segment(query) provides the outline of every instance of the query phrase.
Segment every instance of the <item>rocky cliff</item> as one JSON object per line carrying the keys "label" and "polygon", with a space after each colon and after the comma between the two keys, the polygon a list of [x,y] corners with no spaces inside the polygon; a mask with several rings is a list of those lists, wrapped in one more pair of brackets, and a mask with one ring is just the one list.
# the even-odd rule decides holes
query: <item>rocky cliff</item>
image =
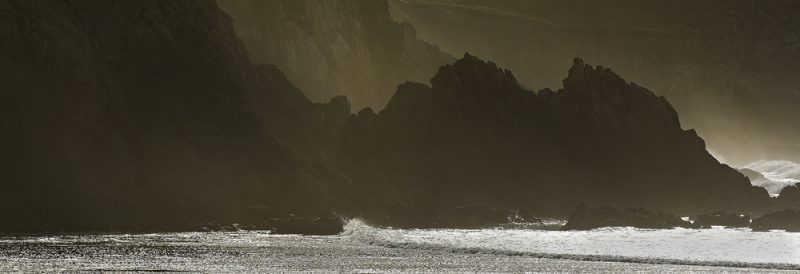
{"label": "rocky cliff", "polygon": [[248,49],[254,62],[277,65],[299,87],[314,101],[326,102],[336,95],[346,95],[357,108],[368,106],[381,109],[396,87],[397,83],[408,80],[421,81],[433,74],[439,65],[452,61],[452,57],[441,52],[436,47],[417,39],[415,29],[408,23],[401,24],[394,21],[389,14],[387,0],[370,1],[348,0],[310,0],[292,1],[270,0],[219,0],[221,7],[233,17],[235,28]]}
{"label": "rocky cliff", "polygon": [[762,189],[753,187],[744,176],[717,161],[706,152],[703,140],[692,130],[683,130],[676,112],[666,100],[635,84],[627,82],[607,68],[590,66],[576,59],[560,91],[543,90],[537,93],[521,87],[512,73],[470,55],[466,55],[452,65],[443,66],[431,81],[431,86],[414,83],[401,84],[385,109],[377,113],[369,109],[362,110],[345,125],[341,151],[343,167],[360,187],[386,190],[396,193],[385,202],[414,213],[417,220],[435,222],[437,214],[450,208],[473,204],[491,204],[535,214],[564,216],[580,202],[625,207],[647,207],[666,212],[697,213],[712,210],[748,210],[765,201],[768,194]]}
{"label": "rocky cliff", "polygon": [[[578,202],[621,207],[642,206],[668,212],[745,211],[759,207],[768,194],[749,185],[746,178],[712,158],[694,131],[682,129],[677,114],[667,101],[601,67],[591,67],[576,59],[561,90],[533,92],[522,87],[511,72],[468,55],[452,65],[441,67],[428,86],[411,82],[402,83],[380,113],[367,108],[352,116],[350,103],[343,97],[334,97],[326,103],[312,103],[277,66],[252,63],[232,24],[232,19],[211,0],[142,1],[36,0],[0,0],[0,198],[0,232],[160,230],[187,230],[238,223],[246,227],[310,233],[335,232],[338,222],[317,221],[316,216],[331,221],[332,211],[380,223],[407,226],[476,226],[503,221],[507,214],[565,216]],[[384,18],[385,2],[286,2],[274,3],[283,21],[305,27],[325,25],[307,12],[337,8],[360,13],[341,18],[360,18],[363,30],[385,45],[372,58],[390,58],[374,64],[386,66],[412,58],[390,49],[399,45],[390,29],[402,27]],[[426,70],[411,65],[405,69],[421,72]],[[383,23],[385,28],[365,31]],[[426,60],[440,60],[438,53]]]}
{"label": "rocky cliff", "polygon": [[[2,189],[0,204],[1,231],[116,230],[179,230],[234,223],[257,225],[293,213],[308,216],[326,215],[328,172],[323,168],[298,161],[291,148],[300,147],[306,140],[292,137],[310,130],[322,139],[350,115],[348,103],[340,98],[327,105],[312,104],[273,67],[252,65],[226,14],[212,1],[27,1],[0,0],[0,133],[0,169]],[[309,158],[324,159],[320,148],[303,151]]]}
{"label": "rocky cliff", "polygon": [[417,29],[420,37],[437,45],[447,52],[459,53],[467,51],[492,60],[515,71],[522,84],[539,89],[559,84],[563,76],[559,73],[570,66],[562,60],[581,55],[588,61],[609,66],[660,95],[666,96],[679,112],[684,125],[697,129],[713,151],[728,163],[738,167],[761,159],[778,159],[800,161],[800,149],[796,136],[800,135],[800,124],[795,119],[800,116],[800,81],[796,76],[800,71],[797,61],[800,57],[800,21],[796,15],[800,10],[800,2],[776,0],[698,0],[655,1],[621,0],[602,1],[578,0],[566,2],[550,0],[536,1],[516,0],[500,1],[466,0],[392,0],[393,14],[398,20],[411,22]]}

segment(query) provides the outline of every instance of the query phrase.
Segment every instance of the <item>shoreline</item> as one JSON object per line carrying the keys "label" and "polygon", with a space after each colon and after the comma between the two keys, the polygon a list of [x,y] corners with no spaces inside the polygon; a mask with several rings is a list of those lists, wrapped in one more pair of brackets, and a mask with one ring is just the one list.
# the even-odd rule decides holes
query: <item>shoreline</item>
{"label": "shoreline", "polygon": [[647,272],[745,272],[764,273],[789,272],[784,270],[734,267],[583,260],[572,258],[539,258],[532,256],[511,256],[514,254],[492,254],[448,251],[443,249],[432,250],[383,246],[365,243],[346,235],[325,236],[270,235],[265,233],[243,232],[220,232],[216,233],[176,233],[168,234],[69,236],[41,238],[34,237],[23,240],[0,237],[0,272],[105,271],[228,272],[453,272]]}

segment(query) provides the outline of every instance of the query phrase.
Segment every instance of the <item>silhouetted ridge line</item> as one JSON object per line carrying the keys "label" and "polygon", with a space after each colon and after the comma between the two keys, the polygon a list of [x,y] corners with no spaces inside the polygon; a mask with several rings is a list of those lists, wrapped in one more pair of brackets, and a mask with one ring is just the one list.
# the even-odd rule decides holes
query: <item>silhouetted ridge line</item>
{"label": "silhouetted ridge line", "polygon": [[378,199],[389,207],[376,206],[376,215],[389,216],[387,223],[430,225],[451,209],[479,203],[520,210],[528,214],[565,216],[577,202],[586,202],[625,207],[641,206],[677,213],[698,213],[719,210],[756,210],[765,205],[767,196],[762,189],[752,187],[742,175],[718,162],[706,152],[703,140],[692,130],[682,130],[676,111],[667,101],[644,88],[624,80],[608,68],[589,66],[576,57],[560,91],[545,90],[535,93],[520,86],[512,73],[467,54],[451,65],[442,66],[431,80],[431,87],[414,83],[401,84],[383,112],[361,111],[344,126],[340,165],[363,189],[386,189],[391,195]]}

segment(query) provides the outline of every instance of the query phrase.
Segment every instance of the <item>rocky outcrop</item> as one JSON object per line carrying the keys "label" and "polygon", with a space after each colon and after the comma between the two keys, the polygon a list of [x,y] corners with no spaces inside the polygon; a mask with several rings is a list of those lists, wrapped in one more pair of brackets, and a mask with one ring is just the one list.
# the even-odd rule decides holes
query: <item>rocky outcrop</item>
{"label": "rocky outcrop", "polygon": [[739,167],[760,159],[784,159],[800,162],[800,149],[796,142],[800,127],[795,118],[800,116],[800,77],[800,66],[794,60],[800,59],[800,2],[775,0],[680,0],[667,2],[628,0],[558,2],[517,0],[497,1],[437,0],[390,0],[395,18],[412,23],[422,38],[452,53],[471,52],[491,60],[514,71],[522,84],[536,88],[551,87],[559,83],[563,76],[561,72],[569,68],[568,58],[582,56],[594,63],[612,67],[626,78],[668,98],[678,111],[685,126],[696,129],[712,149],[729,164]]}
{"label": "rocky outcrop", "polygon": [[780,194],[777,198],[773,199],[774,207],[777,209],[800,209],[800,188],[797,186],[790,186],[783,189]]}
{"label": "rocky outcrop", "polygon": [[171,230],[193,230],[210,223],[257,225],[265,220],[292,213],[302,216],[327,216],[336,174],[318,165],[297,161],[304,153],[323,160],[324,142],[307,151],[295,152],[294,148],[311,147],[306,140],[338,135],[338,128],[350,114],[346,100],[337,97],[328,104],[311,104],[275,67],[252,65],[227,16],[213,1],[29,1],[1,0],[0,5],[0,130],[0,181],[3,188],[0,201],[0,231]]}
{"label": "rocky outcrop", "polygon": [[685,221],[671,214],[659,212],[655,212],[645,209],[637,208],[633,208],[620,211],[610,207],[606,207],[592,208],[584,204],[580,204],[576,210],[570,215],[567,224],[561,230],[567,231],[572,230],[588,230],[605,227],[631,227],[651,229],[668,229],[677,227],[690,228],[695,228],[699,226],[687,221]]}
{"label": "rocky outcrop", "polygon": [[[766,201],[767,193],[762,189],[751,186],[744,176],[717,161],[706,152],[704,143],[693,130],[682,130],[677,114],[666,100],[637,85],[625,81],[607,68],[589,66],[576,58],[562,90],[533,92],[521,87],[512,73],[470,55],[466,55],[452,65],[443,66],[431,81],[432,87],[410,82],[400,85],[385,109],[377,113],[369,109],[362,110],[344,126],[340,165],[359,187],[386,190],[390,195],[381,200],[397,207],[401,212],[414,212],[415,221],[434,217],[440,210],[472,204],[487,204],[528,211],[532,214],[566,216],[575,204],[584,202],[622,207],[646,207],[688,215],[717,210],[750,211]],[[373,212],[377,215],[388,215],[384,212]]]}
{"label": "rocky outcrop", "polygon": [[800,232],[800,211],[790,210],[783,210],[763,215],[761,218],[754,219],[750,226],[755,231],[784,230],[791,232]]}
{"label": "rocky outcrop", "polygon": [[408,23],[401,24],[394,21],[389,14],[387,0],[366,1],[352,0],[308,0],[292,1],[270,0],[219,0],[219,5],[234,18],[235,28],[249,50],[254,61],[260,63],[275,64],[314,101],[326,101],[337,95],[347,95],[357,108],[368,106],[381,108],[390,97],[397,83],[408,80],[419,81],[426,79],[441,65],[454,59],[439,51],[436,47],[417,39],[415,29]]}
{"label": "rocky outcrop", "polygon": [[708,214],[704,214],[696,216],[694,224],[702,228],[710,228],[713,226],[738,227],[747,227],[750,225],[751,219],[749,215],[738,214],[734,213],[727,213],[719,211]]}

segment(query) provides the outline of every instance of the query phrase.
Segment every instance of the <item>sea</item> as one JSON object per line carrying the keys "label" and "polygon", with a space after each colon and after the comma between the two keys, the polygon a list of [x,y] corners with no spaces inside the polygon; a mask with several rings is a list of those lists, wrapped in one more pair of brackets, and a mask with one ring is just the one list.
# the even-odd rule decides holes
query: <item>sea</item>
{"label": "sea", "polygon": [[434,272],[604,272],[608,273],[743,272],[771,273],[800,271],[800,234],[781,231],[758,232],[733,228],[651,230],[625,227],[596,229],[588,231],[556,231],[557,224],[511,224],[480,229],[407,229],[377,228],[355,218],[347,223],[342,234],[331,236],[275,235],[267,231],[238,231],[125,234],[0,235],[0,272],[60,272],[85,271],[180,272],[339,273]]}

